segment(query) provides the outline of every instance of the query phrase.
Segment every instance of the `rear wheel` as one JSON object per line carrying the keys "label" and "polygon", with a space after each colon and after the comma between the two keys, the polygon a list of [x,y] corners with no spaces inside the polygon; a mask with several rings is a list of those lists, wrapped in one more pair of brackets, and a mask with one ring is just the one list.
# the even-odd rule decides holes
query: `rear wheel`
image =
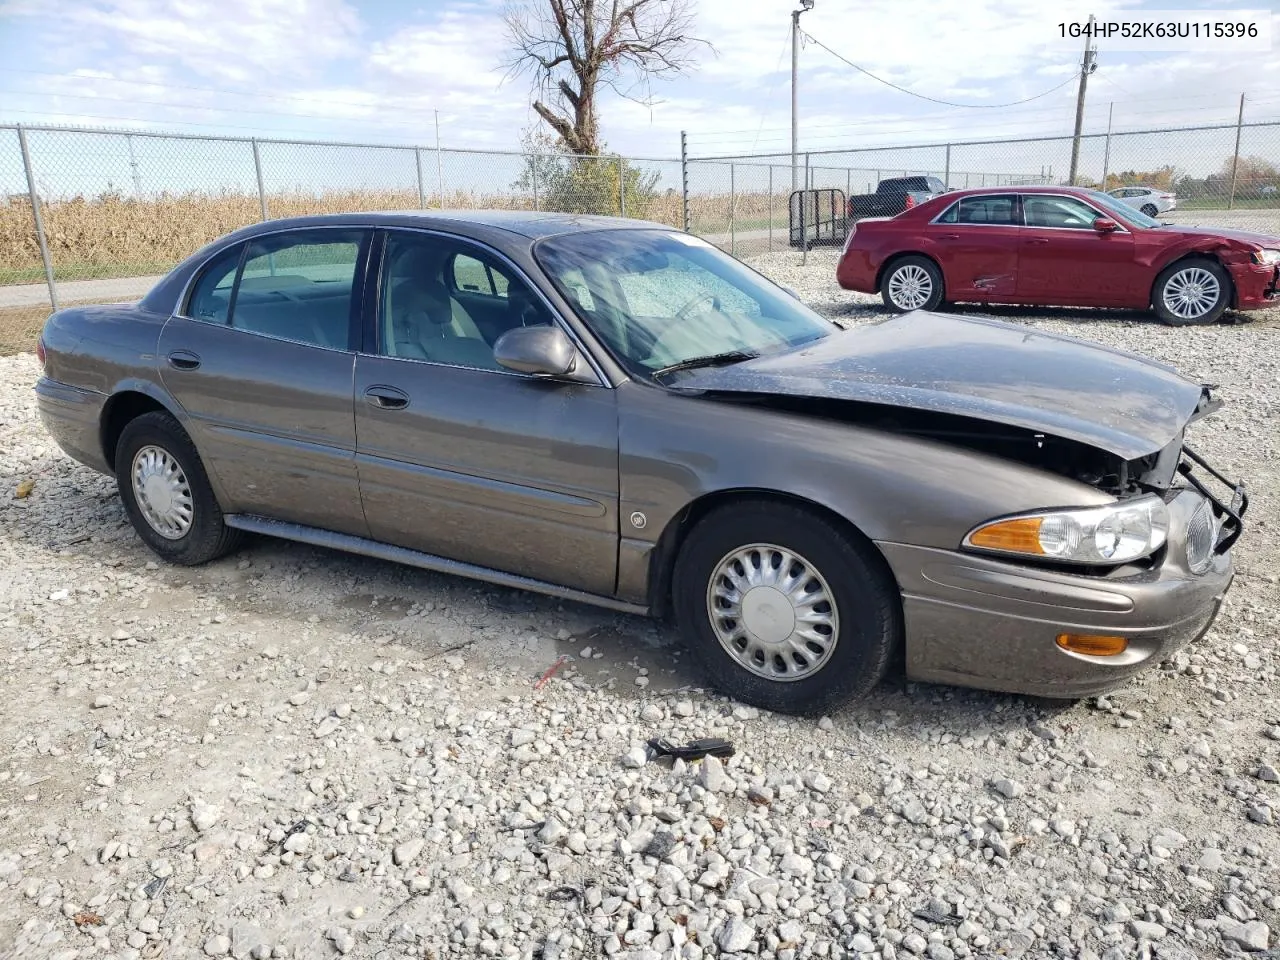
{"label": "rear wheel", "polygon": [[231,551],[240,542],[241,532],[227,527],[193,442],[175,419],[167,412],[150,412],[131,420],[121,433],[116,450],[115,461],[118,488],[125,510],[138,535],[152,551],[171,563],[198,566]]}
{"label": "rear wheel", "polygon": [[1149,203],[1141,206],[1141,212],[1150,217],[1156,217],[1159,212],[1158,208],[1154,205]]}
{"label": "rear wheel", "polygon": [[868,693],[884,676],[902,635],[902,613],[896,584],[871,546],[834,528],[831,523],[800,507],[764,501],[749,501],[719,507],[701,520],[682,544],[673,579],[673,605],[686,645],[717,688],[743,702],[784,713],[813,713]]}
{"label": "rear wheel", "polygon": [[1159,274],[1154,285],[1152,301],[1155,314],[1165,324],[1176,326],[1213,323],[1219,319],[1228,307],[1231,295],[1231,280],[1225,269],[1214,260],[1203,258],[1189,258],[1170,265]]}
{"label": "rear wheel", "polygon": [[899,312],[905,312],[918,309],[935,310],[941,304],[944,293],[943,277],[937,265],[931,260],[923,256],[913,255],[896,260],[882,276],[881,291],[883,301],[889,309]]}

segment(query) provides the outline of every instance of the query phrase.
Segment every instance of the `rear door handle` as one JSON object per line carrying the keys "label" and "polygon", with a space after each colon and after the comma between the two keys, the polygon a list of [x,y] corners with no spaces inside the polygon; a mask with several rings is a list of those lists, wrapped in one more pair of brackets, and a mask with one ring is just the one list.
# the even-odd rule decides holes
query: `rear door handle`
{"label": "rear door handle", "polygon": [[1046,238],[1029,238],[1027,242],[1030,244],[1041,245],[1047,244],[1051,241]]}
{"label": "rear door handle", "polygon": [[365,392],[366,402],[380,409],[397,410],[406,408],[409,404],[409,398],[406,393],[396,388],[387,386],[371,386]]}
{"label": "rear door handle", "polygon": [[167,360],[170,366],[179,370],[194,370],[200,367],[201,361],[200,357],[196,354],[190,351],[184,350],[176,350],[168,354]]}

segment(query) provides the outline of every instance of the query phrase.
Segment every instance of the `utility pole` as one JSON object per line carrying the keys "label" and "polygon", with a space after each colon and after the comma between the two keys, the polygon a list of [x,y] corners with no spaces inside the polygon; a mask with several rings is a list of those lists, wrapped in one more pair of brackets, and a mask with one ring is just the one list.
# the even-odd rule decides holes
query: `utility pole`
{"label": "utility pole", "polygon": [[1074,132],[1069,173],[1069,185],[1075,185],[1078,163],[1088,76],[1096,69],[1096,51],[1092,47],[1093,29],[1095,17],[1090,15],[1085,47],[1082,61],[1076,108]]}
{"label": "utility pole", "polygon": [[800,0],[801,8],[791,13],[792,27],[791,105],[791,151],[792,191],[798,190],[798,111],[797,86],[799,39],[800,34],[799,21],[801,14],[813,9],[815,0]]}
{"label": "utility pole", "polygon": [[1109,103],[1107,135],[1106,136],[1104,155],[1103,173],[1101,183],[1099,189],[1106,192],[1109,173],[1109,161],[1111,142],[1112,125],[1114,102]]}

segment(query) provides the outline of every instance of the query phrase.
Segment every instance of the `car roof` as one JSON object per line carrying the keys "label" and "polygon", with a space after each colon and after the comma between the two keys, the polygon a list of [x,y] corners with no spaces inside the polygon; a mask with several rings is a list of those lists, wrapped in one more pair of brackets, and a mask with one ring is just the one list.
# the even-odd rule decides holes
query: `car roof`
{"label": "car roof", "polygon": [[275,231],[314,226],[348,225],[398,227],[424,227],[465,224],[501,229],[531,239],[570,233],[615,229],[678,229],[665,224],[618,217],[581,214],[510,210],[463,209],[459,210],[444,210],[374,211],[315,215],[268,220],[236,233],[242,236],[262,231]]}
{"label": "car roof", "polygon": [[979,195],[984,196],[996,194],[1031,194],[1040,193],[1083,195],[1099,192],[1092,188],[1065,186],[1039,185],[1028,185],[1026,186],[1001,186],[970,188],[951,191],[943,196],[952,197]]}

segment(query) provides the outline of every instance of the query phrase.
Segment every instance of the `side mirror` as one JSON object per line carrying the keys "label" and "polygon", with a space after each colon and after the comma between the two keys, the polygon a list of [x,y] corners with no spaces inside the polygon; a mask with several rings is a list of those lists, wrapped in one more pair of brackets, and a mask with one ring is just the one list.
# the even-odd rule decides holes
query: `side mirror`
{"label": "side mirror", "polygon": [[1118,222],[1108,218],[1100,217],[1094,220],[1093,225],[1094,229],[1101,233],[1115,232],[1118,228]]}
{"label": "side mirror", "polygon": [[551,324],[527,327],[517,327],[507,331],[496,342],[493,349],[495,361],[503,367],[519,372],[543,376],[563,376],[572,372],[576,366],[577,352],[570,338],[558,327]]}

